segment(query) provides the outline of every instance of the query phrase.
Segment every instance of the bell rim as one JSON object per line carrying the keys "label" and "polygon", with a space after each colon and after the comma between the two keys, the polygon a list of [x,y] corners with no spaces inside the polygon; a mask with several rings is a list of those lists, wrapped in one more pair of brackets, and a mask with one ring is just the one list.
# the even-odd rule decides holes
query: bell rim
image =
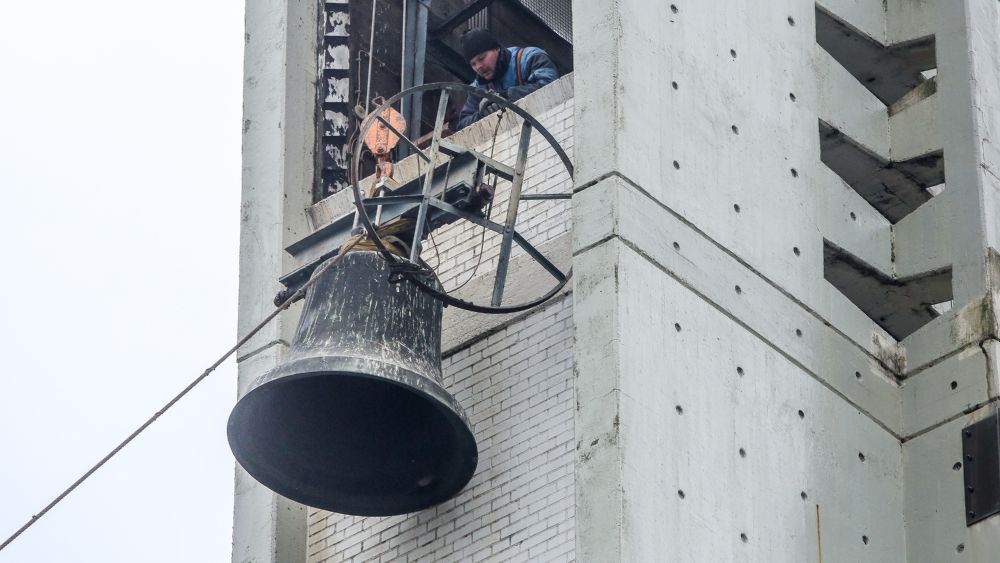
{"label": "bell rim", "polygon": [[[458,401],[437,382],[428,377],[398,365],[365,358],[351,358],[340,356],[318,356],[290,361],[266,373],[255,380],[250,389],[240,397],[234,406],[227,421],[227,436],[234,458],[253,478],[269,489],[292,500],[311,507],[347,515],[364,516],[389,516],[413,513],[435,506],[452,498],[465,488],[474,476],[477,468],[479,451],[474,428]],[[257,471],[260,467],[233,445],[240,444],[238,425],[235,421],[243,401],[263,388],[305,379],[334,375],[361,378],[395,386],[428,399],[449,421],[462,445],[461,449],[469,454],[454,485],[444,490],[434,502],[414,504],[399,503],[400,509],[384,511],[360,509],[350,503],[346,505],[334,502],[318,501],[314,496],[298,494],[294,487],[284,486],[278,481],[266,478],[266,471]],[[358,370],[371,368],[374,363],[382,369],[389,368],[396,373],[390,378]],[[336,364],[353,365],[353,368],[323,369],[310,368],[310,364],[328,364],[324,360]],[[265,475],[264,481],[258,475]]]}
{"label": "bell rim", "polygon": [[[278,381],[293,381],[306,377],[339,374],[361,377],[384,381],[417,391],[446,405],[473,431],[472,425],[460,403],[444,388],[443,384],[438,381],[441,377],[440,370],[430,377],[398,364],[368,357],[360,357],[337,355],[323,355],[292,359],[256,378],[250,386],[248,391],[241,396],[237,402],[263,387]],[[383,375],[372,375],[380,370]]]}

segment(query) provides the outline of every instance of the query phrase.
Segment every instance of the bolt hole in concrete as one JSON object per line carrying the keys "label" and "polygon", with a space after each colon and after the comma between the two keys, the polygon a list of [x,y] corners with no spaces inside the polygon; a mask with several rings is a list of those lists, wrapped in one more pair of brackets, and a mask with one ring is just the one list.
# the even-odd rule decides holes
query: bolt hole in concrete
{"label": "bolt hole in concrete", "polygon": [[683,413],[683,407],[679,405],[678,404],[675,408],[676,411],[678,415],[684,414]]}
{"label": "bolt hole in concrete", "polygon": [[678,170],[680,169],[680,164],[678,161],[674,160],[672,164],[675,169]]}
{"label": "bolt hole in concrete", "polygon": [[796,95],[793,93],[789,93],[789,99],[793,102],[797,101],[796,100]]}
{"label": "bolt hole in concrete", "polygon": [[676,14],[679,11],[677,6],[675,4],[671,4],[670,7],[671,12]]}
{"label": "bolt hole in concrete", "polygon": [[682,490],[678,490],[677,493],[678,497],[683,500],[685,497],[686,496],[684,491]]}
{"label": "bolt hole in concrete", "polygon": [[952,390],[956,390],[958,386],[957,381],[953,381],[950,383],[950,387]]}
{"label": "bolt hole in concrete", "polygon": [[790,172],[793,178],[794,177],[798,177],[798,173],[797,169],[791,167]]}
{"label": "bolt hole in concrete", "polygon": [[680,250],[680,246],[679,243],[675,242],[673,244],[673,249],[674,247],[675,251],[679,251]]}
{"label": "bolt hole in concrete", "polygon": [[677,82],[672,80],[671,85],[674,90],[678,90],[679,88],[679,86]]}
{"label": "bolt hole in concrete", "polygon": [[804,419],[805,418],[805,414],[803,410],[798,410],[798,415],[800,419]]}
{"label": "bolt hole in concrete", "polygon": [[797,328],[795,332],[797,337],[802,337],[803,334],[801,330]]}
{"label": "bolt hole in concrete", "polygon": [[742,290],[740,286],[736,285],[738,286],[735,286],[735,292],[738,294],[742,294]]}
{"label": "bolt hole in concrete", "polygon": [[859,452],[858,455],[858,457],[861,462],[865,462],[866,461],[866,457],[863,452]]}
{"label": "bolt hole in concrete", "polygon": [[732,124],[731,129],[733,133],[738,135],[739,133],[739,129],[737,125],[733,125]]}
{"label": "bolt hole in concrete", "polygon": [[793,252],[796,256],[800,256],[801,252],[799,248],[797,247],[793,247]]}
{"label": "bolt hole in concrete", "polygon": [[956,546],[956,552],[959,553],[963,553],[965,549],[965,548],[964,544],[961,543]]}
{"label": "bolt hole in concrete", "polygon": [[679,323],[675,323],[674,326],[675,330],[679,333],[682,329],[681,325]]}
{"label": "bolt hole in concrete", "polygon": [[962,464],[961,462],[957,462],[953,465],[952,469],[955,471],[958,471],[962,469]]}
{"label": "bolt hole in concrete", "polygon": [[799,494],[802,500],[807,500],[808,498],[807,492],[803,491]]}
{"label": "bolt hole in concrete", "polygon": [[795,21],[793,17],[789,16],[787,19],[789,25],[791,26],[795,26]]}
{"label": "bolt hole in concrete", "polygon": [[731,57],[735,59],[737,56],[737,52],[733,49],[731,49],[730,52]]}
{"label": "bolt hole in concrete", "polygon": [[863,535],[862,538],[862,540],[863,544],[868,545],[870,541],[869,537],[867,535]]}
{"label": "bolt hole in concrete", "polygon": [[857,380],[862,380],[862,374],[858,371],[856,371],[854,375]]}
{"label": "bolt hole in concrete", "polygon": [[736,369],[738,375],[741,377],[744,375],[744,371],[743,368],[738,366]]}
{"label": "bolt hole in concrete", "polygon": [[748,534],[742,533],[740,534],[740,538],[743,543],[748,543],[749,539],[747,535]]}
{"label": "bolt hole in concrete", "polygon": [[738,452],[741,458],[746,458],[747,454],[746,450],[743,448],[739,448]]}
{"label": "bolt hole in concrete", "polygon": [[857,220],[856,214],[853,212],[850,213],[850,218],[855,221]]}
{"label": "bolt hole in concrete", "polygon": [[740,213],[741,209],[742,208],[738,205],[740,204],[735,204],[734,203],[733,208],[736,213]]}

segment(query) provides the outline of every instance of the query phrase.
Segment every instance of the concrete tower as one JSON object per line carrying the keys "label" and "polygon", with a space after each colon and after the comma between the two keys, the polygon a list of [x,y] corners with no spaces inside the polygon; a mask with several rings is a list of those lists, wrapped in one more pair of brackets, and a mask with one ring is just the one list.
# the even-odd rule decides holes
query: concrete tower
{"label": "concrete tower", "polygon": [[[469,413],[481,451],[478,471],[462,494],[432,509],[404,516],[365,519],[304,508],[269,492],[238,468],[233,562],[436,561],[789,561],[937,563],[948,561],[994,562],[1000,552],[1000,515],[968,525],[965,476],[980,458],[963,457],[963,428],[992,415],[1000,392],[996,295],[1000,279],[1000,4],[995,0],[840,0],[708,1],[586,0],[573,3],[573,72],[519,102],[548,128],[574,159],[572,180],[538,140],[526,178],[535,191],[573,191],[573,199],[528,219],[533,239],[573,268],[573,287],[539,308],[517,315],[485,316],[446,308],[443,345],[445,384]],[[247,329],[270,311],[280,276],[294,265],[282,249],[351,207],[350,191],[316,194],[318,130],[317,57],[324,6],[313,1],[251,2],[247,6],[240,328]],[[435,257],[443,281],[488,276],[493,264],[477,262],[477,229],[455,225],[435,234],[444,251]],[[241,393],[248,382],[281,361],[297,317],[293,310],[241,351]],[[519,131],[492,116],[453,136],[455,141],[509,158]],[[514,266],[515,287],[529,295],[546,283],[538,271]],[[412,156],[396,165],[402,180],[419,173]]]}

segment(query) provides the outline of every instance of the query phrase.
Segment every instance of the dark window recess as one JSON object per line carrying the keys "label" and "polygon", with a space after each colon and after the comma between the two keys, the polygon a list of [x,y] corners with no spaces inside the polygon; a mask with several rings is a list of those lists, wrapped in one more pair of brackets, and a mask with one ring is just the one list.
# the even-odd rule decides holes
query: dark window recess
{"label": "dark window recess", "polygon": [[967,527],[1000,513],[1000,414],[995,410],[990,416],[963,429],[962,434],[966,515]]}
{"label": "dark window recess", "polygon": [[535,14],[556,34],[566,41],[572,43],[572,0],[518,0],[518,2]]}
{"label": "dark window recess", "polygon": [[[507,46],[536,46],[547,52],[562,76],[572,71],[572,0],[436,0],[430,3],[408,0],[405,14],[401,2],[380,0],[376,4],[375,25],[372,25],[372,0],[323,0],[321,20],[316,31],[320,38],[318,58],[319,70],[317,94],[314,201],[319,201],[349,187],[349,144],[358,126],[355,105],[365,108],[365,99],[388,98],[398,93],[405,83],[471,82],[475,76],[461,52],[461,34],[470,27],[487,27]],[[407,119],[409,132],[415,140],[432,130],[438,101],[435,95],[405,102],[400,110]],[[363,177],[374,170],[374,160],[362,150],[360,173]],[[464,100],[457,96],[452,102],[446,118],[450,125],[455,120]],[[407,151],[401,149],[392,159],[403,158]],[[368,44],[374,26],[374,45]],[[416,41],[422,41],[422,49],[416,49]],[[372,64],[369,90],[369,59]],[[403,35],[404,22],[409,31]]]}
{"label": "dark window recess", "polygon": [[348,163],[346,159],[347,142],[353,123],[352,113],[351,78],[352,65],[350,44],[351,34],[351,20],[348,2],[325,2],[323,14],[320,81],[319,97],[320,115],[318,163],[319,173],[314,199],[318,200],[348,187]]}
{"label": "dark window recess", "polygon": [[474,15],[469,19],[466,26],[464,26],[465,29],[480,28],[490,28],[489,7],[487,7]]}

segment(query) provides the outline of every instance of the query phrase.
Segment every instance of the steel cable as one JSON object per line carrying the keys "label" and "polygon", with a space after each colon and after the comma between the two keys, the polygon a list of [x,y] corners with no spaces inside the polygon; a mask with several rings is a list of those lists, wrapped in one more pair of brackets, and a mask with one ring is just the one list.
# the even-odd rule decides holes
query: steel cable
{"label": "steel cable", "polygon": [[31,517],[27,522],[0,545],[0,552],[27,530],[125,447],[159,418],[169,409],[212,373],[218,367],[282,312],[304,295],[306,291],[321,275],[334,266],[362,239],[359,237],[346,246],[336,256],[319,266],[309,280],[245,335],[233,346],[162,407],[105,456],[40,511]]}

